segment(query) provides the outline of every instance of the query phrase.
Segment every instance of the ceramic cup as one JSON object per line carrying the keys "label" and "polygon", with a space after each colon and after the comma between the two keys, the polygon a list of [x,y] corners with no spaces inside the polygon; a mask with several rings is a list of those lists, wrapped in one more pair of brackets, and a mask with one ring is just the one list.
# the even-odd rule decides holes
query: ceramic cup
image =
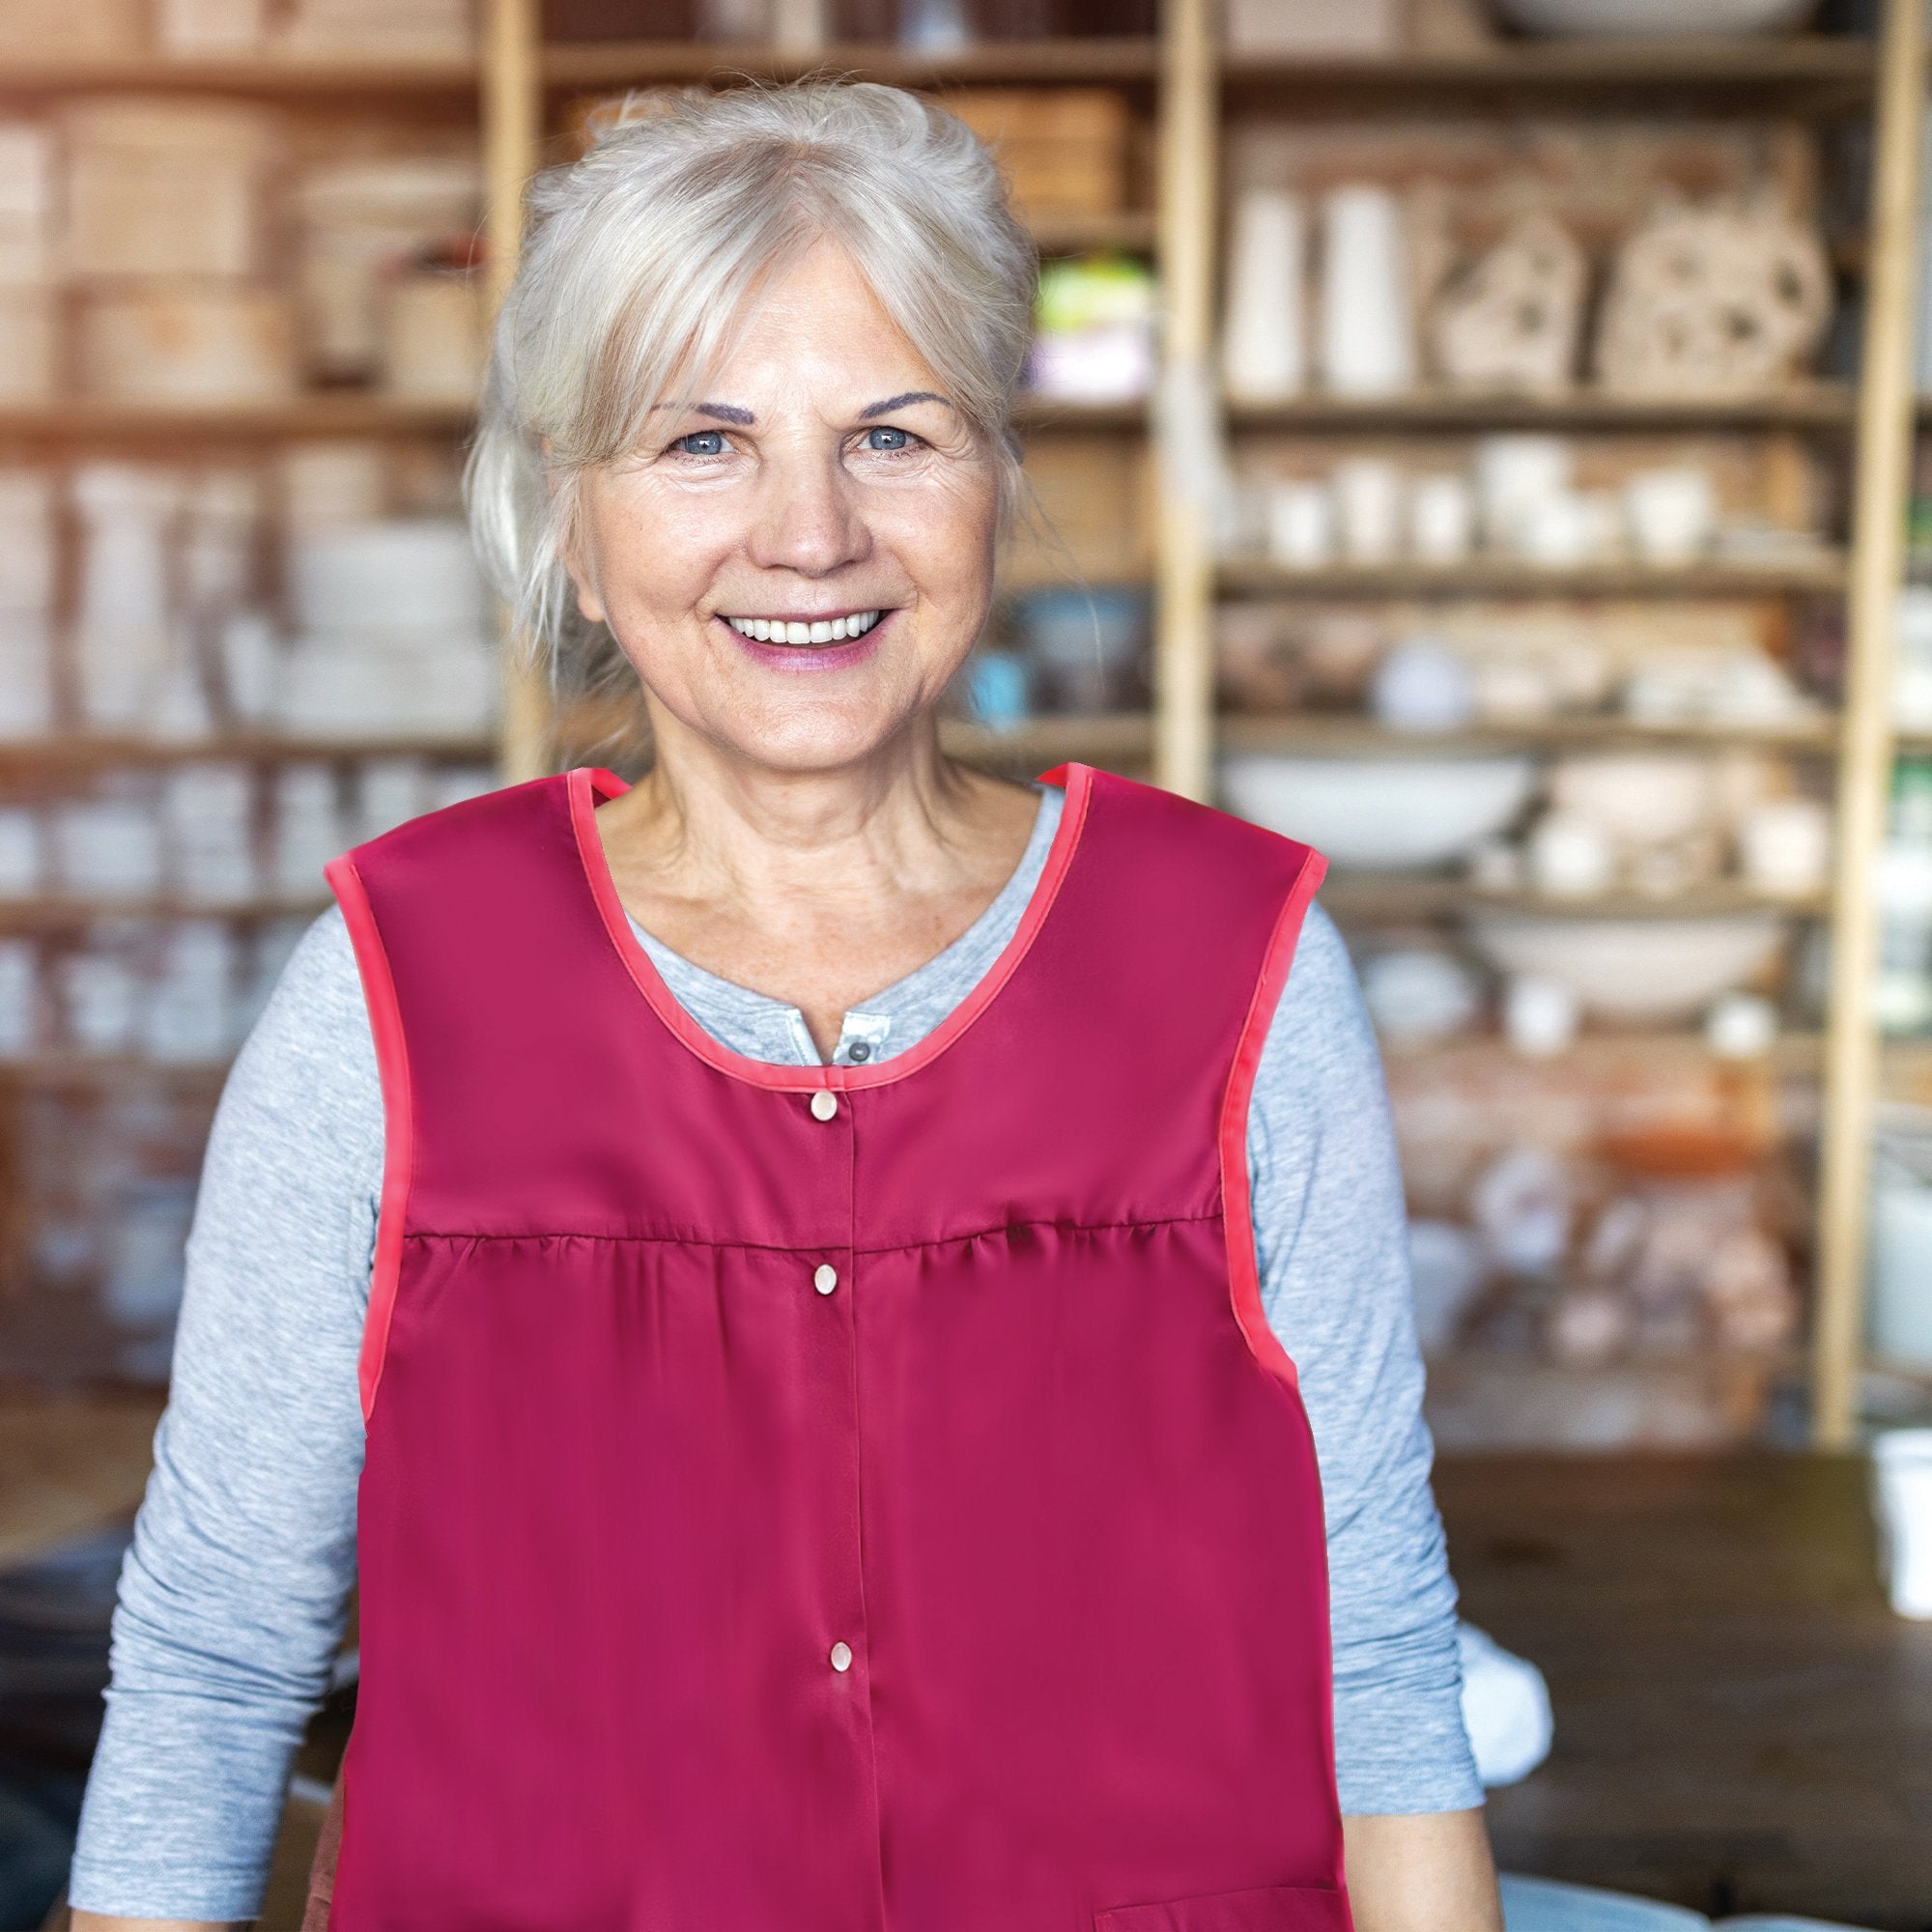
{"label": "ceramic cup", "polygon": [[1538,891],[1555,897],[1589,897],[1607,892],[1616,874],[1616,844],[1600,824],[1578,812],[1551,809],[1542,816],[1530,837],[1528,850],[1531,880]]}
{"label": "ceramic cup", "polygon": [[1278,482],[1268,492],[1266,510],[1268,554],[1275,561],[1291,568],[1317,569],[1333,561],[1335,551],[1335,509],[1333,496],[1326,482],[1300,479]]}
{"label": "ceramic cup", "polygon": [[1321,356],[1325,386],[1338,395],[1390,395],[1412,388],[1416,376],[1416,351],[1407,252],[1401,206],[1392,190],[1374,185],[1353,184],[1331,190],[1323,202]]}
{"label": "ceramic cup", "polygon": [[1658,566],[1683,566],[1694,562],[1706,553],[1715,529],[1718,507],[1709,475],[1703,469],[1688,465],[1676,465],[1637,471],[1626,483],[1624,493],[1625,513],[1632,544],[1642,560]]}
{"label": "ceramic cup", "polygon": [[1416,561],[1439,565],[1454,564],[1467,559],[1474,546],[1476,517],[1475,495],[1467,479],[1457,473],[1440,473],[1419,477],[1412,486],[1409,501],[1409,549]]}
{"label": "ceramic cup", "polygon": [[1287,189],[1255,187],[1242,191],[1235,208],[1222,353],[1224,385],[1231,399],[1252,402],[1278,400],[1299,394],[1306,381],[1305,274],[1306,225],[1301,199]]}
{"label": "ceramic cup", "polygon": [[1383,458],[1362,457],[1344,460],[1335,467],[1333,484],[1342,553],[1350,563],[1378,566],[1394,561],[1402,550],[1406,481],[1398,466]]}
{"label": "ceramic cup", "polygon": [[1579,1002],[1569,982],[1547,975],[1521,974],[1510,977],[1504,989],[1502,1016],[1504,1034],[1512,1049],[1528,1057],[1548,1058],[1565,1051],[1575,1039],[1580,1021]]}
{"label": "ceramic cup", "polygon": [[1817,800],[1796,798],[1766,801],[1751,808],[1740,821],[1738,835],[1745,878],[1755,890],[1776,896],[1804,897],[1821,891],[1829,873],[1832,827],[1830,810]]}

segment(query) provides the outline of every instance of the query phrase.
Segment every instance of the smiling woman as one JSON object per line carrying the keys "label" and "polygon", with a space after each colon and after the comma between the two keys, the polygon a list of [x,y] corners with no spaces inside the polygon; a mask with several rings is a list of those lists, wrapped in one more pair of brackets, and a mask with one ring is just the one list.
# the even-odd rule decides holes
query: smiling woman
{"label": "smiling woman", "polygon": [[327,867],[337,902],[299,948],[223,1092],[197,1207],[171,1395],[116,1614],[113,1686],[72,1877],[75,1932],[230,1923],[256,1911],[295,1741],[327,1681],[352,1582],[359,1588],[358,1704],[308,1922],[344,1932],[1496,1932],[1496,1899],[1459,1703],[1453,1596],[1432,1496],[1392,1137],[1372,1039],[1307,847],[1159,790],[1075,763],[1013,784],[943,754],[935,705],[985,623],[1000,535],[1027,500],[1011,417],[1037,264],[985,149],[937,105],[891,88],[816,81],[662,101],[536,187],[531,243],[500,318],[469,485],[479,548],[552,671],[622,678],[648,707],[655,761],[636,785],[582,766],[414,818]]}

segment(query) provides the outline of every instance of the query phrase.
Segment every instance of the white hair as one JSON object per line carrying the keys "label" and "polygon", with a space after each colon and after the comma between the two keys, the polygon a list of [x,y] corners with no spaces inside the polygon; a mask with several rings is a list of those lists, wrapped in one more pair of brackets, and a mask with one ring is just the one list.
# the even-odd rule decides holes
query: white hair
{"label": "white hair", "polygon": [[582,689],[626,669],[604,628],[580,618],[564,566],[583,473],[638,447],[649,411],[715,367],[741,304],[766,275],[827,237],[850,252],[875,296],[997,460],[999,529],[1032,509],[1010,417],[1031,336],[1038,257],[990,154],[966,124],[917,93],[879,84],[817,77],[784,84],[753,83],[716,93],[696,88],[634,97],[601,126],[582,158],[537,176],[530,192],[530,235],[498,318],[465,481],[471,525],[486,575],[511,607],[523,646],[557,685],[562,671]]}

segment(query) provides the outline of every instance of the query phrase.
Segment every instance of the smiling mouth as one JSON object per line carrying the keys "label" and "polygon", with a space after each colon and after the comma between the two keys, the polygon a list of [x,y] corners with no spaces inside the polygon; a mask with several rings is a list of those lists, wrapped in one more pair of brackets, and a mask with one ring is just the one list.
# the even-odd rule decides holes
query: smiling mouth
{"label": "smiling mouth", "polygon": [[852,640],[865,635],[888,613],[883,610],[857,611],[829,618],[803,620],[770,617],[724,615],[723,620],[742,636],[753,641],[795,646],[818,645]]}

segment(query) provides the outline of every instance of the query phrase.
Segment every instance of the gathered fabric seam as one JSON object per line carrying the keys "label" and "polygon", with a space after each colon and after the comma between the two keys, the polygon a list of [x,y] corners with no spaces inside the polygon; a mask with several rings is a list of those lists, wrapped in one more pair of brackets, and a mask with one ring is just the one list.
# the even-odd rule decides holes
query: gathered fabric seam
{"label": "gathered fabric seam", "polygon": [[[693,1233],[616,1233],[553,1229],[504,1233],[467,1231],[411,1230],[403,1237],[406,1242],[431,1240],[504,1243],[554,1239],[662,1245],[684,1245],[790,1255],[824,1244],[810,1242],[780,1243],[717,1238]],[[951,1245],[990,1236],[1044,1229],[1074,1235],[1154,1229],[1221,1221],[1219,1208],[1203,1212],[1090,1223],[1042,1218],[1000,1223],[945,1236],[848,1247],[853,1254],[882,1254]]]}

